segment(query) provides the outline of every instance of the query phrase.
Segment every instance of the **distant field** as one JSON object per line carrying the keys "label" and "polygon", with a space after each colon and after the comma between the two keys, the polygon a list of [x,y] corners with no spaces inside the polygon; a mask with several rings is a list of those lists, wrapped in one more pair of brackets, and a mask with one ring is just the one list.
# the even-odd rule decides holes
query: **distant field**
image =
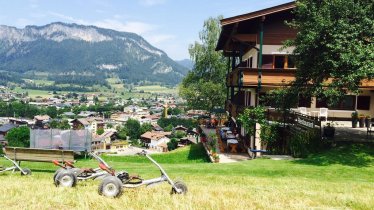
{"label": "distant field", "polygon": [[[100,97],[100,100],[105,101],[108,97],[112,97],[116,96],[124,99],[133,98],[150,98],[152,94],[171,94],[175,95],[179,93],[177,88],[171,88],[165,87],[158,85],[134,86],[132,90],[129,90],[125,88],[123,83],[120,79],[116,77],[108,78],[106,80],[111,87],[110,90],[108,87],[97,85],[90,87],[85,88],[90,88],[94,91],[85,93],[103,94],[103,97]],[[35,98],[39,96],[43,98],[48,98],[52,96],[52,91],[41,90],[27,89],[23,89],[20,87],[16,87],[15,90],[18,93],[23,93],[28,92],[31,98]],[[46,86],[53,85],[54,83],[53,81],[40,79],[34,80],[25,79],[25,81],[31,82],[37,85]],[[57,87],[80,87],[79,85],[63,84],[58,84]],[[82,93],[75,91],[56,91],[60,94],[71,92]],[[43,77],[47,75],[44,73],[36,73]]]}
{"label": "distant field", "polygon": [[[17,173],[6,173],[0,174],[0,185],[1,205],[2,209],[147,209],[241,209],[374,209],[374,148],[367,146],[337,147],[331,151],[317,154],[303,160],[282,160],[258,159],[229,164],[215,164],[205,163],[204,157],[195,154],[196,148],[192,150],[188,147],[168,154],[155,156],[172,179],[181,179],[188,185],[188,195],[170,195],[171,186],[165,183],[151,188],[126,189],[121,197],[114,199],[99,196],[97,191],[100,181],[91,180],[78,183],[76,188],[72,189],[56,188],[52,182],[53,171],[57,168],[50,163],[21,163],[25,167],[29,167],[34,171],[30,177],[21,176]],[[160,171],[143,157],[107,157],[108,163],[118,170],[126,170],[131,174],[137,174],[146,179],[158,177]],[[97,163],[92,160],[79,160],[76,165],[87,167],[97,167]]]}
{"label": "distant field", "polygon": [[143,90],[144,92],[157,93],[175,94],[179,93],[177,88],[169,88],[158,85],[150,85],[148,86],[139,86],[135,88],[138,92],[139,91]]}
{"label": "distant field", "polygon": [[47,93],[52,91],[37,90],[29,89],[23,89],[19,87],[18,87],[14,90],[18,93],[24,93],[28,92],[29,96],[29,97],[33,98],[37,98],[35,97],[39,96],[43,98],[47,98],[52,96],[52,94]]}

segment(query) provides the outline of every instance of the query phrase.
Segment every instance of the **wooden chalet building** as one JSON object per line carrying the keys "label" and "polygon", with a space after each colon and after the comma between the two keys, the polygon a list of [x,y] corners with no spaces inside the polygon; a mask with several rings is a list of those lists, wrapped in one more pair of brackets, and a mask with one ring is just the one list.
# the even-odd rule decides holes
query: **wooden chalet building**
{"label": "wooden chalet building", "polygon": [[[295,63],[291,55],[293,51],[294,47],[283,48],[283,42],[287,40],[296,38],[297,31],[286,25],[285,21],[291,21],[295,17],[292,12],[296,6],[296,2],[292,2],[253,12],[232,17],[221,20],[221,26],[222,30],[216,48],[217,51],[223,51],[224,55],[229,58],[229,66],[226,79],[227,91],[227,99],[225,109],[234,123],[238,115],[248,106],[256,106],[261,104],[260,96],[264,95],[270,90],[283,87],[295,79],[296,68]],[[338,105],[334,107],[328,107],[326,102],[314,97],[310,99],[299,99],[298,107],[306,107],[308,112],[316,114],[322,108],[328,108],[328,119],[341,120],[350,120],[352,112],[356,110],[361,114],[374,116],[374,81],[362,81],[361,90],[361,95],[346,95],[343,101]],[[253,144],[253,141],[250,145],[259,145],[259,143]]]}

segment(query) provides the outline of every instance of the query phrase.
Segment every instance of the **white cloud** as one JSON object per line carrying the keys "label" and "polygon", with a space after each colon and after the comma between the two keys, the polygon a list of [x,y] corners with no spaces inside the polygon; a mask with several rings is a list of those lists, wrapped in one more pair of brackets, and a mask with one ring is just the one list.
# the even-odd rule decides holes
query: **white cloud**
{"label": "white cloud", "polygon": [[156,26],[149,24],[141,22],[133,21],[122,22],[114,19],[103,19],[105,20],[93,22],[92,25],[93,25],[104,28],[112,29],[120,31],[131,32],[139,34],[144,34],[153,30],[157,27]]}
{"label": "white cloud", "polygon": [[58,18],[69,21],[74,23],[86,25],[91,25],[90,23],[84,20],[75,18],[70,16],[64,15],[59,13],[53,12],[49,12],[49,14]]}
{"label": "white cloud", "polygon": [[[61,19],[71,22],[79,24],[88,25],[93,25],[104,28],[116,30],[118,31],[131,32],[139,34],[143,34],[151,31],[155,29],[157,26],[137,21],[120,21],[116,19],[107,19],[102,20],[98,21],[88,21],[80,19],[54,12],[49,12],[49,14]],[[115,18],[118,18],[118,16],[115,16]]]}
{"label": "white cloud", "polygon": [[166,0],[139,0],[140,4],[141,4],[145,6],[152,6],[166,3]]}
{"label": "white cloud", "polygon": [[176,38],[174,35],[166,34],[152,34],[150,35],[145,35],[146,40],[147,40],[151,43],[155,45],[163,42],[172,40]]}

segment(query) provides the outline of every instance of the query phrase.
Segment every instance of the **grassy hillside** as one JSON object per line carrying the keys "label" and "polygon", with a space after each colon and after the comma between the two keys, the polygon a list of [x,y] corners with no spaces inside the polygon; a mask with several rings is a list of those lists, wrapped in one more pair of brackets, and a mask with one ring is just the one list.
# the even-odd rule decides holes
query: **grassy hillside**
{"label": "grassy hillside", "polygon": [[[52,183],[52,176],[55,168],[52,164],[40,163],[23,163],[23,165],[32,168],[34,173],[29,178],[10,173],[0,174],[0,183],[1,207],[8,209],[12,208],[23,209],[120,209],[124,208],[133,209],[371,209],[374,205],[374,146],[344,146],[300,160],[288,161],[276,161],[268,159],[259,159],[231,164],[213,164],[205,163],[204,156],[188,152],[191,151],[199,151],[199,147],[187,148],[167,154],[155,156],[173,179],[183,179],[189,187],[189,193],[185,196],[169,196],[170,187],[167,183],[152,188],[126,189],[121,197],[117,199],[111,199],[99,196],[97,192],[99,181],[92,181],[80,182],[75,189],[56,188]],[[133,174],[138,174],[145,178],[153,178],[159,175],[158,170],[143,157],[106,157],[109,163],[118,170],[126,170]],[[78,161],[78,165],[88,167],[96,167],[97,163],[91,159],[84,161]],[[165,163],[169,160],[175,163]]]}

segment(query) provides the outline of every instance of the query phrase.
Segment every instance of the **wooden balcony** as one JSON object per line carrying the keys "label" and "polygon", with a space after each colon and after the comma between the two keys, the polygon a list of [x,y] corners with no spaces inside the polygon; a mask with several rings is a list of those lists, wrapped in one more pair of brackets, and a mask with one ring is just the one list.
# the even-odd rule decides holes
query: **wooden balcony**
{"label": "wooden balcony", "polygon": [[[267,87],[275,87],[284,86],[295,80],[295,74],[298,69],[262,69],[261,80],[261,85]],[[241,87],[257,87],[258,83],[258,68],[237,67],[236,69],[228,74],[226,78],[226,85],[229,87],[239,87],[239,81],[242,81]],[[363,80],[360,86],[361,89],[374,89],[374,80]],[[331,82],[330,78],[327,83]]]}
{"label": "wooden balcony", "polygon": [[[296,69],[262,69],[261,82],[262,86],[271,86],[269,87],[283,86],[296,79],[295,78]],[[226,82],[227,86],[239,87],[239,81],[242,80],[242,87],[256,87],[258,84],[258,68],[251,68],[239,67],[227,75]]]}

